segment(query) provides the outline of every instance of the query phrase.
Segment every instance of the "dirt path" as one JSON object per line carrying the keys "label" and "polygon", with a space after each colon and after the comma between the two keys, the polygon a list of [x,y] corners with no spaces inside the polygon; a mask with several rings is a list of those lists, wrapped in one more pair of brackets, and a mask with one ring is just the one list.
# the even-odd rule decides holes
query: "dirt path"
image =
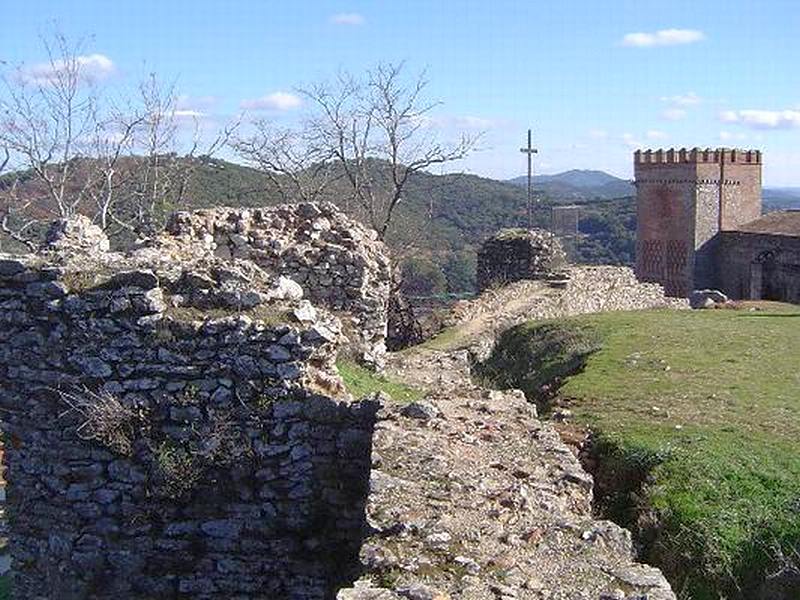
{"label": "dirt path", "polygon": [[[351,589],[340,592],[340,599],[493,599],[622,599],[675,600],[669,585],[657,569],[633,562],[630,533],[609,522],[596,520],[591,515],[592,481],[550,424],[537,419],[533,407],[520,392],[487,391],[471,381],[467,346],[496,332],[498,315],[487,309],[438,342],[393,355],[387,369],[396,378],[427,390],[428,398],[408,406],[386,400],[374,438],[374,465],[368,515],[375,532],[366,542],[361,555],[367,574]],[[545,300],[522,294],[503,308],[506,315],[541,307],[551,307],[558,299],[545,292]]]}

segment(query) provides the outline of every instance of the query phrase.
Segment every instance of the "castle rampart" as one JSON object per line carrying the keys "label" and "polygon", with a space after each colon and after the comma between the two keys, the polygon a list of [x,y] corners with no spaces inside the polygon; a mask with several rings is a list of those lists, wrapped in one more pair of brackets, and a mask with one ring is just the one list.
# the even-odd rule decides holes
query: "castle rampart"
{"label": "castle rampart", "polygon": [[703,149],[695,148],[691,149],[681,148],[682,149],[652,150],[637,150],[634,154],[634,164],[662,164],[713,163],[718,164],[722,163],[737,164],[741,163],[748,164],[761,164],[762,160],[761,152],[757,150],[724,149]]}
{"label": "castle rampart", "polygon": [[634,167],[637,192],[637,255],[636,272],[640,280],[661,283],[669,295],[686,297],[693,289],[716,286],[715,256],[718,233],[756,219],[761,213],[761,172],[762,156],[760,150],[716,149],[640,150],[634,153]]}

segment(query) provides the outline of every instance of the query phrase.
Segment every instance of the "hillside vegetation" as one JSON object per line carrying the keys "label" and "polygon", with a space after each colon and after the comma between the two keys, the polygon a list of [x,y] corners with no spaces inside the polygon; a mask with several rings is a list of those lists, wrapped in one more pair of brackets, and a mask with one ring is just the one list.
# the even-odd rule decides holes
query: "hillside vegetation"
{"label": "hillside vegetation", "polygon": [[[430,290],[430,294],[456,294],[473,292],[475,253],[482,240],[502,228],[523,226],[526,222],[526,191],[520,186],[473,175],[417,173],[409,182],[386,240],[402,263],[413,257],[417,261],[406,269],[408,277],[418,279],[412,288],[425,280],[441,281]],[[262,173],[246,166],[214,158],[183,159],[191,172],[182,201],[178,203],[165,197],[160,208],[162,220],[169,212],[180,209],[210,208],[215,206],[254,207],[274,205],[284,201],[269,179]],[[582,213],[581,230],[585,235],[569,243],[573,261],[591,264],[632,264],[635,228],[635,209],[631,199],[606,201],[586,201]],[[568,199],[546,191],[543,196],[537,195],[538,203],[534,216],[535,226],[548,226],[550,218],[550,208],[553,204]],[[345,191],[334,185],[326,197],[352,216],[359,217],[353,206],[344,201]],[[0,249],[7,251],[24,250],[0,236]],[[29,186],[30,195],[42,194],[31,179],[22,176],[23,187]],[[14,180],[10,174],[0,178],[0,190]],[[131,241],[125,234],[111,241],[123,246]],[[54,218],[43,209],[40,218]],[[85,212],[92,214],[93,207],[88,205]],[[374,168],[381,169],[380,162],[375,162]]]}
{"label": "hillside vegetation", "polygon": [[[635,195],[635,189],[630,181],[616,177],[602,171],[574,169],[553,175],[539,175],[534,178],[534,183],[537,189],[542,190],[549,196],[568,200],[587,201],[609,199]],[[512,183],[522,186],[527,186],[527,176],[521,176],[508,180]]]}
{"label": "hillside vegetation", "polygon": [[800,309],[783,305],[769,305],[762,310],[662,311],[599,314],[557,321],[522,325],[505,333],[480,373],[501,387],[520,386],[531,399],[548,400],[559,386],[554,401],[571,409],[575,423],[592,430],[593,454],[586,463],[596,474],[600,510],[638,533],[643,559],[664,569],[677,591],[692,599],[800,597],[755,594],[767,575],[800,563],[800,387],[796,348],[800,347]]}

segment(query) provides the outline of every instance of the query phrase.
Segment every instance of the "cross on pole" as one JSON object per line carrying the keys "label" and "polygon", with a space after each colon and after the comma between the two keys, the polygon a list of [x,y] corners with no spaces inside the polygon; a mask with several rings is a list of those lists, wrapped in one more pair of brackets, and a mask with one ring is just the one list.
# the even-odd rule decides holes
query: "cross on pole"
{"label": "cross on pole", "polygon": [[538,150],[532,147],[532,133],[530,129],[528,129],[527,136],[527,147],[519,149],[521,152],[527,154],[527,208],[528,228],[532,229],[532,155],[538,153]]}

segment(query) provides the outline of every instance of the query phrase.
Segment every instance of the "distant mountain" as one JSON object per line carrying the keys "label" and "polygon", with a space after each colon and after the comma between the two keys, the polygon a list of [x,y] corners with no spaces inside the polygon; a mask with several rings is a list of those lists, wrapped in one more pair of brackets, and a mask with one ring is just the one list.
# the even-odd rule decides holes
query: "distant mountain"
{"label": "distant mountain", "polygon": [[581,188],[589,188],[600,187],[610,183],[621,182],[622,180],[605,172],[596,170],[581,170],[575,169],[552,175],[542,175],[537,178],[541,183],[554,182],[559,182],[564,183]]}
{"label": "distant mountain", "polygon": [[800,188],[795,187],[793,188],[764,188],[762,194],[764,210],[768,212],[780,210],[800,209]]}
{"label": "distant mountain", "polygon": [[[544,175],[534,176],[534,188],[538,191],[558,202],[571,201],[603,200],[633,196],[636,190],[629,181],[614,176],[602,171],[592,170],[579,170],[575,169],[552,175]],[[527,176],[520,176],[507,181],[515,185],[527,187]]]}

